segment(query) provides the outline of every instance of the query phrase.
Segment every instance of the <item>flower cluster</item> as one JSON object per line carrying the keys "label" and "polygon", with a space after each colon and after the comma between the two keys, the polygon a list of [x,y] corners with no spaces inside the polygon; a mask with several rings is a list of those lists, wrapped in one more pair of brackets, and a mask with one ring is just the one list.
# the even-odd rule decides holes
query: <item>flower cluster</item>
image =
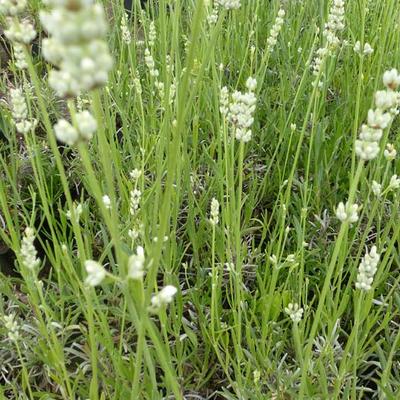
{"label": "flower cluster", "polygon": [[133,218],[132,224],[132,228],[128,230],[128,235],[131,239],[133,243],[139,236],[143,231],[143,226],[138,215],[138,211],[140,207],[140,203],[142,195],[141,191],[137,187],[138,180],[142,174],[142,171],[138,169],[134,169],[129,173],[130,177],[134,182],[135,186],[133,190],[130,191],[130,214]]}
{"label": "flower cluster", "polygon": [[219,10],[218,7],[214,7],[211,11],[207,16],[207,22],[211,25],[215,24],[217,22],[219,14]]}
{"label": "flower cluster", "polygon": [[386,145],[386,149],[384,151],[384,157],[385,157],[387,161],[392,161],[396,158],[397,154],[397,151],[394,145],[389,143]]}
{"label": "flower cluster", "polygon": [[[150,76],[154,79],[154,85],[158,92],[160,99],[163,100],[165,96],[165,87],[163,82],[159,80],[159,71],[156,67],[154,59],[149,49],[150,48],[146,48],[144,57],[146,65],[149,71]],[[169,104],[172,104],[174,100],[176,92],[176,78],[173,78],[169,88]],[[166,65],[167,73],[173,76],[173,65],[171,62],[171,58],[168,54],[166,57]]]}
{"label": "flower cluster", "polygon": [[14,341],[14,342],[18,340],[19,336],[19,327],[17,322],[15,319],[15,314],[10,314],[8,315],[4,315],[3,318],[4,325],[8,333],[8,336],[10,340]]}
{"label": "flower cluster", "polygon": [[142,173],[142,171],[136,168],[131,171],[130,171],[129,175],[131,178],[132,179],[136,181],[137,180],[141,177]]}
{"label": "flower cluster", "polygon": [[12,116],[15,123],[16,128],[17,132],[22,134],[26,134],[35,128],[38,122],[35,119],[31,120],[28,119],[28,111],[26,103],[25,98],[21,89],[20,88],[10,89],[10,97],[12,109]]}
{"label": "flower cluster", "polygon": [[81,92],[105,85],[108,78],[108,73],[112,66],[112,60],[104,39],[107,30],[107,26],[103,8],[91,0],[46,0],[54,8],[49,12],[41,12],[40,18],[43,25],[50,37],[43,40],[43,54],[47,61],[55,65],[59,69],[50,71],[49,78],[49,83],[60,97],[71,97],[79,95]]}
{"label": "flower cluster", "polygon": [[58,140],[68,145],[72,145],[81,140],[90,140],[93,136],[97,129],[97,123],[95,119],[88,110],[75,114],[75,127],[71,123],[64,119],[59,120],[54,127],[55,134]]}
{"label": "flower cluster", "polygon": [[21,253],[22,264],[27,268],[31,270],[35,269],[40,263],[40,259],[37,256],[37,251],[34,245],[35,236],[33,228],[28,227],[25,229],[24,236],[22,241],[20,253]]}
{"label": "flower cluster", "polygon": [[217,0],[217,3],[219,6],[228,10],[235,9],[239,9],[241,5],[241,1],[239,0]]}
{"label": "flower cluster", "polygon": [[131,43],[132,37],[130,29],[128,28],[127,21],[127,17],[126,13],[123,13],[123,15],[121,19],[121,23],[120,27],[121,31],[122,41],[128,45]]}
{"label": "flower cluster", "polygon": [[[329,51],[327,47],[320,47],[316,52],[317,56],[315,57],[313,61],[312,68],[313,75],[317,77],[320,75],[325,59],[329,52]],[[320,80],[318,83],[319,87],[320,85],[321,87],[322,83]]]}
{"label": "flower cluster", "polygon": [[28,66],[23,47],[24,46],[19,43],[15,43],[13,46],[13,52],[15,60],[15,67],[21,70],[26,69]]}
{"label": "flower cluster", "polygon": [[21,20],[14,18],[8,20],[8,28],[4,31],[5,35],[11,42],[24,44],[26,45],[31,43],[35,38],[37,34],[34,27],[30,21],[25,19]]}
{"label": "flower cluster", "polygon": [[154,59],[149,49],[147,47],[145,50],[145,63],[149,70],[150,76],[156,78],[159,76],[159,72],[155,65]]}
{"label": "flower cluster", "polygon": [[235,91],[231,96],[231,101],[229,102],[228,88],[222,88],[221,92],[220,109],[222,114],[227,117],[228,121],[232,124],[234,137],[241,142],[245,143],[250,141],[252,134],[251,127],[254,121],[253,115],[256,108],[256,103],[257,99],[254,92],[257,84],[256,80],[250,77],[246,82],[247,92],[243,93],[239,91]]}
{"label": "flower cluster", "polygon": [[71,220],[72,219],[77,223],[79,223],[80,217],[81,216],[83,211],[83,207],[81,203],[77,203],[79,204],[73,204],[73,206],[72,210],[68,210],[66,213],[66,217]]}
{"label": "flower cluster", "polygon": [[[85,286],[94,287],[100,285],[107,276],[116,279],[112,274],[107,272],[103,266],[99,262],[92,260],[87,260],[85,263],[85,267],[87,274],[85,281]],[[136,254],[131,255],[128,261],[128,272],[127,279],[142,280],[144,273],[144,261],[145,263],[144,249],[139,245],[136,250]],[[174,297],[177,292],[177,288],[171,285],[167,285],[151,298],[151,303],[149,309],[150,312],[157,313],[162,308],[172,302]]]}
{"label": "flower cluster", "polygon": [[128,277],[131,279],[136,280],[140,280],[143,278],[144,274],[144,266],[145,260],[144,251],[143,247],[139,246],[138,246],[136,250],[136,254],[133,254],[129,257],[128,262]]}
{"label": "flower cluster", "polygon": [[161,289],[159,293],[155,295],[151,298],[151,304],[150,311],[155,312],[159,311],[162,307],[172,302],[173,301],[173,297],[175,296],[177,292],[177,288],[176,287],[171,285],[168,285]]}
{"label": "flower cluster", "polygon": [[139,96],[141,96],[142,92],[142,88],[139,76],[139,73],[136,69],[135,74],[133,77],[131,87],[133,87],[138,95]]}
{"label": "flower cluster", "polygon": [[336,211],[336,215],[338,219],[342,222],[345,222],[354,223],[358,221],[358,210],[359,206],[356,204],[349,204],[347,201],[346,204],[340,202],[337,207]]}
{"label": "flower cluster", "polygon": [[214,226],[218,224],[219,220],[219,203],[217,199],[213,198],[211,202],[210,219],[210,223]]}
{"label": "flower cluster", "polygon": [[297,303],[290,303],[289,302],[288,307],[284,308],[286,315],[287,313],[294,323],[297,323],[301,321],[302,317],[304,311],[302,307],[301,309]]}
{"label": "flower cluster", "polygon": [[28,44],[36,37],[36,33],[31,23],[27,20],[19,21],[17,17],[20,14],[25,10],[27,4],[26,0],[0,0],[0,14],[8,16],[9,27],[6,31],[7,38],[13,41],[13,49],[15,61],[15,66],[19,69],[27,69],[27,64],[22,43]]}
{"label": "flower cluster", "polygon": [[275,22],[270,31],[270,34],[267,40],[268,48],[268,52],[272,52],[277,42],[277,38],[281,30],[284,21],[283,19],[285,15],[285,11],[281,8],[278,12],[278,16],[275,20]]}
{"label": "flower cluster", "polygon": [[85,262],[85,267],[87,274],[87,276],[85,280],[85,285],[93,287],[99,285],[104,279],[106,277],[107,273],[103,266],[99,263],[93,260],[88,260],[86,261]]}
{"label": "flower cluster", "polygon": [[133,189],[135,190],[130,191],[130,213],[133,217],[136,214],[139,208],[141,197],[141,191],[137,189]]}
{"label": "flower cluster", "polygon": [[220,108],[219,108],[222,115],[225,117],[228,115],[229,109],[229,92],[227,87],[225,86],[221,88],[220,95]]}
{"label": "flower cluster", "polygon": [[[336,48],[340,44],[340,40],[337,34],[344,29],[344,0],[334,0],[329,12],[328,20],[324,27],[323,36],[326,39],[325,44],[316,51],[316,56],[313,61],[312,66],[312,70],[315,77],[320,77],[323,64],[324,64],[327,56],[332,53],[332,50]],[[318,80],[313,82],[313,86],[321,87],[323,84],[322,80]]]}
{"label": "flower cluster", "polygon": [[373,179],[371,186],[372,191],[376,197],[377,195],[378,199],[381,195],[382,191],[382,184],[379,183],[374,180]]}
{"label": "flower cluster", "polygon": [[375,51],[369,43],[365,43],[362,49],[360,41],[357,41],[354,46],[354,51],[358,54],[362,54],[366,56],[370,55]]}
{"label": "flower cluster", "polygon": [[388,189],[391,190],[396,190],[400,188],[400,178],[395,174],[396,175],[392,175],[392,176],[389,183]]}
{"label": "flower cluster", "polygon": [[107,195],[103,195],[102,198],[102,202],[105,208],[109,210],[110,208],[111,210],[111,200],[109,196]]}
{"label": "flower cluster", "polygon": [[10,91],[10,95],[12,107],[12,115],[15,120],[24,120],[27,118],[28,114],[27,106],[25,100],[22,90],[19,88],[15,88],[17,89],[11,89]]}
{"label": "flower cluster", "polygon": [[400,187],[400,178],[395,174],[391,176],[389,183],[386,189],[382,192],[382,184],[379,183],[374,180],[373,180],[371,185],[371,189],[375,196],[378,198],[382,197],[384,194],[390,191],[394,191],[399,189]]}
{"label": "flower cluster", "polygon": [[0,0],[0,14],[3,14],[9,16],[16,16],[21,13],[25,10],[27,4],[27,0]]}
{"label": "flower cluster", "polygon": [[0,0],[0,15],[5,15],[7,18],[7,27],[4,31],[5,36],[15,45],[16,43],[29,44],[34,40],[37,34],[32,24],[29,20],[25,19],[20,20],[18,17],[22,12],[24,12],[27,4],[27,0]]}
{"label": "flower cluster", "polygon": [[375,109],[370,109],[368,115],[367,124],[363,124],[359,135],[359,139],[355,141],[355,149],[357,156],[364,160],[371,160],[377,157],[380,150],[379,146],[379,142],[383,134],[383,130],[389,126],[394,116],[398,113],[397,109],[400,103],[400,97],[398,92],[396,91],[400,84],[400,75],[396,69],[393,69],[384,73],[383,82],[386,87],[386,90],[377,91],[375,95]]}
{"label": "flower cluster", "polygon": [[156,30],[154,21],[152,21],[150,22],[149,31],[148,42],[150,47],[152,47],[155,45],[155,41],[157,36],[156,34]]}
{"label": "flower cluster", "polygon": [[328,47],[335,47],[340,43],[340,39],[336,36],[338,32],[344,29],[344,12],[345,14],[344,5],[344,0],[334,0],[330,9],[327,22],[324,28],[323,35],[327,41]]}
{"label": "flower cluster", "polygon": [[357,280],[355,285],[357,289],[360,289],[366,291],[370,290],[373,280],[375,274],[377,270],[377,266],[379,262],[380,256],[377,252],[376,246],[373,246],[370,251],[371,252],[366,251],[366,253],[361,262],[358,269]]}

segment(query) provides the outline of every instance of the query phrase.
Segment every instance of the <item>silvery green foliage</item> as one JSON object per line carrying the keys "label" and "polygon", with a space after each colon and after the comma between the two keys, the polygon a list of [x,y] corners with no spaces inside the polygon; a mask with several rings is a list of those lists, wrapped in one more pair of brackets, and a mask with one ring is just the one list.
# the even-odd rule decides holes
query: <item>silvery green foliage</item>
{"label": "silvery green foliage", "polygon": [[60,97],[71,97],[78,96],[82,91],[86,91],[103,86],[107,83],[108,75],[113,63],[105,39],[107,28],[104,10],[100,5],[88,0],[51,0],[46,3],[53,7],[49,12],[41,12],[40,17],[42,24],[50,37],[43,40],[43,54],[47,61],[59,68],[50,72],[49,77],[49,83]]}

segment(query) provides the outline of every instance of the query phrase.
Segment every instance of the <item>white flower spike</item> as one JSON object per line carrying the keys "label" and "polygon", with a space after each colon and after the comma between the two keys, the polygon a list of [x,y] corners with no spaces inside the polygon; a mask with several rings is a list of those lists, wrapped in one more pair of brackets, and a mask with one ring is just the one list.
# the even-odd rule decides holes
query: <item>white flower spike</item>
{"label": "white flower spike", "polygon": [[134,280],[140,280],[143,278],[144,274],[144,268],[145,258],[144,251],[143,247],[139,246],[138,246],[136,250],[136,254],[134,254],[129,257],[128,264],[128,277]]}
{"label": "white flower spike", "polygon": [[216,226],[218,224],[219,220],[219,203],[217,199],[213,198],[211,202],[210,221],[210,223],[214,226]]}
{"label": "white flower spike", "polygon": [[375,274],[377,270],[377,266],[380,260],[380,256],[377,252],[377,247],[373,246],[369,252],[367,251],[360,264],[358,270],[357,280],[355,284],[356,288],[365,291],[369,291],[372,287],[373,279]]}
{"label": "white flower spike", "polygon": [[175,296],[177,292],[177,288],[176,287],[171,285],[167,285],[156,295],[152,296],[151,302],[152,310],[156,311],[160,309],[162,307],[172,302],[174,297]]}
{"label": "white flower spike", "polygon": [[303,313],[304,311],[302,307],[301,309],[297,303],[290,303],[289,302],[288,307],[284,308],[286,315],[287,313],[294,323],[298,323],[301,321]]}
{"label": "white flower spike", "polygon": [[400,93],[394,91],[398,88],[400,81],[400,77],[396,69],[389,70],[391,71],[386,71],[383,76],[383,82],[386,87],[386,90],[380,90],[375,93],[375,109],[370,109],[368,112],[367,124],[362,125],[359,138],[355,143],[355,152],[360,159],[368,161],[377,157],[380,151],[379,142],[383,134],[383,130],[389,127],[395,115],[397,115],[400,102]]}
{"label": "white flower spike", "polygon": [[43,56],[51,63],[58,67],[58,69],[50,71],[49,78],[50,85],[60,97],[72,97],[77,96],[82,92],[106,85],[108,78],[108,73],[111,69],[113,64],[105,39],[107,28],[106,17],[102,6],[91,1],[75,1],[72,8],[69,1],[46,1],[53,8],[48,12],[40,12],[40,21],[50,36],[43,41]]}
{"label": "white flower spike", "polygon": [[228,10],[239,9],[241,5],[241,0],[218,0],[216,1],[219,6]]}
{"label": "white flower spike", "polygon": [[343,202],[340,202],[337,207],[336,211],[336,215],[338,219],[342,222],[347,222],[354,223],[358,221],[358,210],[359,206],[356,204],[349,204],[348,201],[345,205]]}
{"label": "white flower spike", "polygon": [[34,229],[28,226],[25,230],[24,235],[21,246],[21,253],[22,263],[27,269],[32,270],[36,268],[36,267],[40,265],[40,260],[37,256],[37,251],[34,245],[35,236]]}
{"label": "white flower spike", "polygon": [[106,272],[103,266],[97,262],[93,260],[89,260],[85,261],[85,268],[88,275],[87,276],[85,280],[85,284],[89,286],[94,287],[98,285],[103,281],[106,276]]}

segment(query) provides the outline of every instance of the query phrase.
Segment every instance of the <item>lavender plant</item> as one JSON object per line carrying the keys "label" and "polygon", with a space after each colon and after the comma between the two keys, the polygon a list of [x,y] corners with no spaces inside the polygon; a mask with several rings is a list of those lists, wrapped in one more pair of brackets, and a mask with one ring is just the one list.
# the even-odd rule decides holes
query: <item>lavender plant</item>
{"label": "lavender plant", "polygon": [[109,399],[397,399],[400,388],[399,349],[399,197],[398,124],[400,75],[398,25],[400,10],[395,0],[349,2],[334,0],[324,2],[243,0],[149,1],[117,2],[86,0],[0,0],[2,58],[0,74],[0,398]]}

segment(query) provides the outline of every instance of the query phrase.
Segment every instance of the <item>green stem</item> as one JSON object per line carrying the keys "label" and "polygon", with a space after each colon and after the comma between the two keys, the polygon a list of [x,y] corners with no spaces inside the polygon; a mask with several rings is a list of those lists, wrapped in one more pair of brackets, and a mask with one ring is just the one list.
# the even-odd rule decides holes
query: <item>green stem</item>
{"label": "green stem", "polygon": [[[343,240],[345,237],[350,224],[347,221],[342,223],[335,245],[329,266],[328,267],[322,290],[320,295],[316,312],[309,336],[307,346],[304,354],[304,367],[302,370],[302,374],[299,395],[299,399],[303,399],[306,386],[306,381],[309,363],[311,358],[313,342],[314,342],[320,322],[323,309],[325,305],[325,300],[330,289],[331,280],[343,244]],[[364,167],[364,162],[361,160],[358,165],[356,173],[350,187],[348,202],[352,204],[354,200],[359,181]]]}

